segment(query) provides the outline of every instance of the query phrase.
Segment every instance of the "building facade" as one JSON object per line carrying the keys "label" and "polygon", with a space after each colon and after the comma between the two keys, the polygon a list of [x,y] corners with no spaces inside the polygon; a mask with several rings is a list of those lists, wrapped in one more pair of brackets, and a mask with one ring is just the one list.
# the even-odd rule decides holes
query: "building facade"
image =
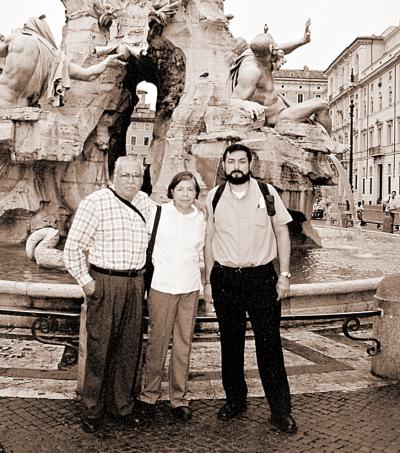
{"label": "building facade", "polygon": [[[371,204],[379,203],[393,190],[400,191],[400,26],[390,26],[379,36],[374,35],[356,38],[330,65],[324,74],[328,77],[328,99],[333,124],[332,139],[344,145],[345,150],[340,157],[352,182],[356,200]],[[354,163],[350,169],[350,160]]]}
{"label": "building facade", "polygon": [[306,66],[302,69],[281,69],[274,72],[275,86],[281,94],[291,104],[299,103],[310,99],[319,98],[327,100],[327,77],[325,76],[323,71],[311,70]]}
{"label": "building facade", "polygon": [[131,117],[131,122],[126,135],[126,154],[142,158],[143,164],[147,164],[151,165],[152,161],[152,157],[150,151],[150,145],[153,137],[153,133],[155,117],[155,112],[150,109],[150,104],[146,104],[145,99],[147,92],[143,90],[137,90],[137,93],[139,100],[135,107]]}

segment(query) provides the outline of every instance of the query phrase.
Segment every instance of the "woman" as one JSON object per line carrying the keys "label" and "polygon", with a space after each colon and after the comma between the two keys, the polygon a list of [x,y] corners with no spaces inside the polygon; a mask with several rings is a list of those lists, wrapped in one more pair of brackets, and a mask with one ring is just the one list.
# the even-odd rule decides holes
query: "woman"
{"label": "woman", "polygon": [[169,389],[172,412],[179,420],[186,421],[191,418],[191,411],[186,397],[191,345],[197,311],[199,291],[201,283],[199,257],[204,246],[205,226],[204,214],[195,207],[194,202],[200,191],[199,185],[191,172],[183,171],[174,176],[168,188],[168,197],[173,201],[163,205],[157,232],[152,259],[154,266],[154,273],[148,297],[149,321],[149,334],[144,371],[144,381],[143,388],[138,398],[140,415],[153,415],[156,402],[160,395],[162,374],[170,340],[172,335],[172,347],[169,366]]}

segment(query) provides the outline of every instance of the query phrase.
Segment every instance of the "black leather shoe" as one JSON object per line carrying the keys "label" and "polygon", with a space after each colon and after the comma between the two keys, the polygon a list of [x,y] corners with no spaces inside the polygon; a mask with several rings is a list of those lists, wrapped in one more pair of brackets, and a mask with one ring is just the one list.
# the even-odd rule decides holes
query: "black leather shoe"
{"label": "black leather shoe", "polygon": [[218,419],[221,420],[227,421],[237,417],[241,414],[247,411],[247,405],[245,402],[241,403],[231,402],[226,402],[221,408],[217,416]]}
{"label": "black leather shoe", "polygon": [[157,405],[148,403],[138,400],[136,400],[134,413],[138,418],[140,422],[144,421],[146,419],[154,418],[156,413],[156,406]]}
{"label": "black leather shoe", "polygon": [[291,415],[290,415],[280,418],[275,418],[271,417],[269,420],[271,423],[273,425],[282,432],[290,434],[294,434],[298,431],[297,425],[294,419]]}
{"label": "black leather shoe", "polygon": [[102,418],[98,418],[86,417],[81,420],[81,429],[84,431],[88,433],[94,433],[98,431],[100,427],[102,422]]}
{"label": "black leather shoe", "polygon": [[140,418],[136,412],[133,412],[124,416],[119,417],[118,420],[123,424],[127,426],[136,426],[140,424],[141,422]]}
{"label": "black leather shoe", "polygon": [[186,406],[181,406],[179,407],[173,408],[172,411],[173,415],[181,421],[185,422],[189,421],[192,417],[192,412],[190,408]]}

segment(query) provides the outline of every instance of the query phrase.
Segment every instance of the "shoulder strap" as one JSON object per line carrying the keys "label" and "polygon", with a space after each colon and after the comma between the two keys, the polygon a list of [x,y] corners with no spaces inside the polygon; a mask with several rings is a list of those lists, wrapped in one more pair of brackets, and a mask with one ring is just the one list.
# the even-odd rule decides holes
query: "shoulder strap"
{"label": "shoulder strap", "polygon": [[221,197],[226,185],[226,182],[220,184],[217,189],[212,200],[213,215],[215,212],[215,210],[218,203]]}
{"label": "shoulder strap", "polygon": [[[269,216],[274,216],[276,213],[274,202],[274,196],[270,194],[267,184],[258,180],[257,181],[260,189],[264,197],[266,204],[267,212]],[[213,215],[215,212],[215,210],[225,188],[226,183],[222,183],[224,184],[219,185],[213,197],[212,201]]]}
{"label": "shoulder strap", "polygon": [[143,215],[138,208],[136,208],[133,204],[121,197],[111,188],[108,189],[114,194],[114,196],[117,198],[123,203],[134,211],[140,216],[144,223],[146,223],[146,221]]}
{"label": "shoulder strap", "polygon": [[154,248],[157,231],[161,214],[161,209],[162,209],[160,205],[157,205],[156,209],[156,213],[155,217],[152,231],[150,239],[148,244],[147,251],[147,259],[151,259]]}
{"label": "shoulder strap", "polygon": [[270,194],[268,187],[268,184],[265,183],[258,180],[257,181],[257,182],[265,200],[266,204],[267,212],[269,216],[274,216],[276,213],[274,202],[274,196]]}

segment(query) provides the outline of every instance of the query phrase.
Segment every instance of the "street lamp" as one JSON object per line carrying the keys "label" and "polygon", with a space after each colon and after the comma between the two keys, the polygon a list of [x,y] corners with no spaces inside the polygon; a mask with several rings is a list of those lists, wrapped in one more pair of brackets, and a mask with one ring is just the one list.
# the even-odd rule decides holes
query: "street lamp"
{"label": "street lamp", "polygon": [[354,103],[352,98],[350,101],[349,111],[350,119],[350,139],[349,160],[349,182],[352,192],[353,190],[353,125],[354,107]]}

